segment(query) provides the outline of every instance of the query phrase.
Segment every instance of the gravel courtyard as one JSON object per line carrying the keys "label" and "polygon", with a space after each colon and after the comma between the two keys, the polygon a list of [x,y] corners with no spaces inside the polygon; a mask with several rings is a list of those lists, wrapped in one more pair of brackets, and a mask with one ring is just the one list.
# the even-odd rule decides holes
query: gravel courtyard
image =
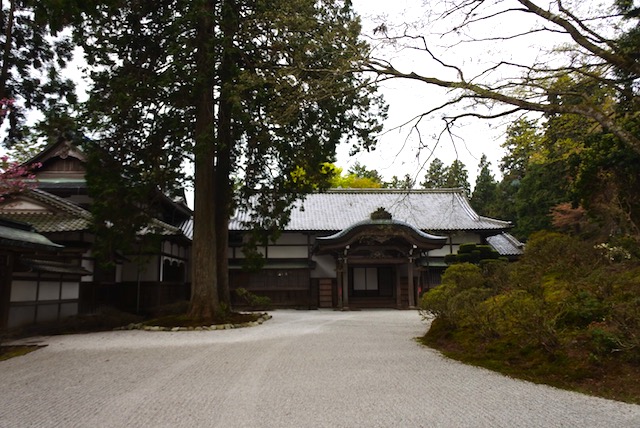
{"label": "gravel courtyard", "polygon": [[386,310],[354,312],[277,310],[272,312],[273,318],[261,326],[231,330],[187,332],[124,331],[41,338],[46,347],[23,357],[0,362],[0,427],[394,427],[640,427],[640,407],[559,390],[512,379],[481,369],[462,365],[416,343],[414,338],[423,334],[427,327],[415,311]]}

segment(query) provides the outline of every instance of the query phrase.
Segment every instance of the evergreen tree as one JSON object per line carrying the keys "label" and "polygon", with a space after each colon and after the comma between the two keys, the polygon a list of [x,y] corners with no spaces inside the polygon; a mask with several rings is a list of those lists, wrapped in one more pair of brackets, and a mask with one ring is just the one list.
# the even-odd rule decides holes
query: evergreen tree
{"label": "evergreen tree", "polygon": [[541,143],[541,133],[535,122],[525,119],[519,119],[507,128],[506,139],[502,146],[506,152],[499,165],[503,178],[498,184],[495,202],[491,212],[498,218],[504,219],[512,222],[518,226],[518,215],[516,209],[516,199],[528,166],[531,159],[539,148]]}
{"label": "evergreen tree", "polygon": [[469,196],[470,192],[470,185],[468,179],[468,172],[465,165],[459,160],[457,159],[452,162],[451,166],[447,170],[446,178],[445,180],[444,187],[451,188],[460,188],[464,189],[466,195]]}
{"label": "evergreen tree", "polygon": [[[285,225],[293,202],[310,191],[328,187],[331,176],[325,165],[333,160],[337,144],[348,137],[369,149],[375,144],[373,136],[380,128],[378,121],[386,113],[372,83],[353,71],[368,50],[359,38],[359,23],[348,2],[303,0],[250,1],[222,0],[135,2],[117,0],[99,5],[75,35],[84,47],[94,69],[92,76],[94,82],[87,108],[90,129],[99,131],[99,146],[123,166],[119,171],[101,171],[104,175],[124,174],[134,183],[149,184],[170,192],[185,158],[195,159],[195,209],[191,317],[209,319],[218,309],[218,301],[228,299],[227,239],[228,221],[234,206],[241,206],[253,214],[249,228],[255,232],[253,243],[263,243]],[[98,198],[109,205],[109,194],[95,187]],[[99,216],[96,225],[104,224]],[[233,181],[243,184],[234,188]]]}
{"label": "evergreen tree", "polygon": [[399,178],[394,175],[390,182],[384,183],[383,187],[387,188],[396,189],[408,190],[413,188],[415,181],[409,174],[405,174],[404,178]]}
{"label": "evergreen tree", "polygon": [[428,169],[423,182],[419,184],[424,188],[428,189],[433,188],[441,188],[446,187],[446,181],[448,173],[448,168],[445,167],[443,162],[439,158],[434,158],[431,162]]}
{"label": "evergreen tree", "polygon": [[377,170],[370,170],[365,167],[367,166],[362,165],[357,161],[353,166],[349,168],[348,173],[355,176],[359,178],[363,178],[370,179],[373,183],[377,183],[382,186],[383,181],[382,177]]}
{"label": "evergreen tree", "polygon": [[493,216],[493,208],[495,201],[497,189],[497,183],[493,175],[490,170],[491,163],[487,161],[487,157],[483,153],[478,166],[479,172],[476,181],[473,193],[471,197],[470,202],[473,207],[480,215]]}
{"label": "evergreen tree", "polygon": [[[75,87],[71,79],[63,75],[62,70],[72,58],[74,45],[67,34],[62,32],[75,16],[77,17],[81,7],[90,7],[89,4],[78,4],[74,1],[34,0],[10,0],[0,4],[0,101],[11,103],[8,113],[8,133],[2,144],[8,148],[20,143],[24,144],[26,139],[31,136],[25,126],[26,113],[31,110],[38,110],[47,116],[46,122],[57,118],[62,122],[69,117],[77,102]],[[55,130],[59,131],[60,123],[56,123]],[[34,141],[30,140],[27,144],[32,146]]]}

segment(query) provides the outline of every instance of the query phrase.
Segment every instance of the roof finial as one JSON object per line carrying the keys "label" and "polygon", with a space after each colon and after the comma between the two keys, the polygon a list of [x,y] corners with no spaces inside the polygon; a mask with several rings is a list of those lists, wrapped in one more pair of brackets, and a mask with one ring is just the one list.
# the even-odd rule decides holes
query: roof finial
{"label": "roof finial", "polygon": [[370,218],[372,220],[390,220],[392,219],[392,215],[385,208],[381,207],[378,208],[378,209],[371,213]]}

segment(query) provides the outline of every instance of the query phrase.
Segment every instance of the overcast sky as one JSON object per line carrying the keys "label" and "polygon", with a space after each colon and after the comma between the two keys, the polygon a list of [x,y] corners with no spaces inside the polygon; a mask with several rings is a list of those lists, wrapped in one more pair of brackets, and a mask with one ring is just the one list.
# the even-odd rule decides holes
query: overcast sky
{"label": "overcast sky", "polygon": [[[419,136],[412,128],[412,124],[400,126],[417,115],[445,100],[447,96],[444,91],[422,83],[395,80],[384,82],[382,92],[389,106],[389,116],[385,124],[386,131],[381,137],[377,150],[370,153],[361,153],[349,158],[347,146],[340,147],[337,164],[346,170],[356,162],[377,170],[388,180],[395,175],[399,177],[409,174],[420,182],[423,178],[429,163],[435,156],[448,165],[456,159],[462,160],[469,172],[470,182],[473,187],[477,174],[477,166],[482,154],[486,154],[498,179],[498,163],[503,154],[500,144],[504,141],[505,123],[497,121],[490,123],[474,119],[464,122],[455,132],[457,138],[443,136],[438,143],[437,137],[443,130],[443,122],[439,113],[429,120],[423,120],[420,125],[420,137],[425,148],[419,150]],[[404,23],[419,23],[424,15],[423,2],[419,0],[354,0],[354,7],[363,20],[363,33],[365,37],[372,34],[373,28],[383,22],[388,26]],[[406,71],[420,70],[420,59],[412,52],[405,50],[398,51],[386,49],[375,54],[390,60],[395,65]]]}
{"label": "overcast sky", "polygon": [[[423,178],[429,163],[435,156],[449,166],[456,158],[466,164],[472,188],[477,175],[477,166],[482,155],[486,154],[496,178],[500,179],[498,165],[505,152],[500,146],[504,141],[506,126],[513,121],[514,117],[489,122],[473,118],[457,123],[459,127],[454,130],[455,136],[444,135],[438,143],[438,138],[444,127],[441,111],[421,121],[419,129],[424,148],[419,150],[418,133],[410,125],[400,126],[417,115],[444,102],[450,96],[443,90],[424,83],[395,80],[383,83],[382,92],[389,105],[389,116],[385,124],[386,131],[381,137],[378,149],[370,153],[361,153],[349,158],[347,145],[339,149],[337,164],[346,170],[356,162],[377,170],[388,180],[395,175],[399,177],[409,174],[419,183]],[[372,37],[374,27],[384,23],[389,29],[408,24],[408,33],[425,35],[430,49],[435,49],[449,62],[461,66],[467,78],[474,72],[484,71],[496,58],[523,63],[542,59],[544,53],[558,42],[557,36],[547,37],[545,33],[512,41],[459,43],[455,34],[448,38],[435,36],[433,32],[448,30],[456,23],[451,20],[435,20],[427,14],[446,3],[436,0],[353,0],[355,10],[362,18],[364,37]],[[409,49],[378,48],[373,55],[388,60],[401,71],[414,71],[426,75],[436,75],[443,72],[432,69],[435,64],[418,51]],[[486,22],[476,24],[471,33],[494,36],[518,33],[535,24],[535,20],[526,14],[511,13]],[[511,72],[514,79],[522,71],[513,69],[500,73]]]}

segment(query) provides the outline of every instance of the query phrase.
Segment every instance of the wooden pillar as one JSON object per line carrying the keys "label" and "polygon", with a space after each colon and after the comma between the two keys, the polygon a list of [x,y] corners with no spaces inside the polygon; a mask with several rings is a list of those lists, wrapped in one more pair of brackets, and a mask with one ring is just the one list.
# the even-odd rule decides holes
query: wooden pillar
{"label": "wooden pillar", "polygon": [[13,267],[14,261],[13,254],[9,252],[9,253],[0,255],[0,326],[0,330],[6,328],[8,325],[10,306],[10,298],[12,282]]}
{"label": "wooden pillar", "polygon": [[336,271],[337,287],[336,285],[337,293],[337,305],[339,309],[343,309],[343,258],[337,258],[336,261],[337,265],[336,267]]}
{"label": "wooden pillar", "polygon": [[401,265],[396,265],[395,269],[396,275],[396,300],[397,308],[401,308],[402,306],[402,297],[401,284],[400,273],[398,267]]}
{"label": "wooden pillar", "polygon": [[343,276],[342,287],[343,301],[343,305],[342,309],[348,309],[349,303],[348,292],[349,292],[348,269],[348,262],[346,257],[345,257],[343,265],[343,270],[342,274]]}
{"label": "wooden pillar", "polygon": [[409,256],[409,261],[407,266],[408,276],[408,304],[410,308],[415,308],[416,304],[415,299],[414,278],[413,277],[414,272],[413,265],[413,258]]}

